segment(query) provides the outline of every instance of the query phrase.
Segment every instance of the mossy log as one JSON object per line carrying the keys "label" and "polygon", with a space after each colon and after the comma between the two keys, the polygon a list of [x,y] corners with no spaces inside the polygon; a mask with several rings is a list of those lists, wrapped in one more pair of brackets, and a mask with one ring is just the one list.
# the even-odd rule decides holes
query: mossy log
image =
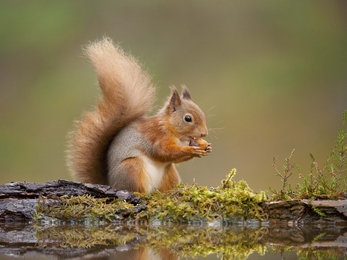
{"label": "mossy log", "polygon": [[[89,195],[98,198],[120,199],[135,206],[125,211],[121,211],[116,219],[121,220],[126,220],[131,213],[146,210],[146,205],[141,204],[141,199],[130,192],[126,191],[116,190],[106,185],[88,184],[64,180],[58,180],[45,183],[14,182],[0,186],[0,221],[20,221],[31,220],[36,217],[36,209],[38,204],[52,205],[60,203],[60,198],[64,196],[78,196]],[[292,200],[290,201],[266,202],[261,203],[260,206],[268,217],[260,222],[269,225],[277,225],[281,224],[290,225],[315,225],[319,224],[324,225],[334,224],[341,225],[347,225],[347,200],[340,200],[336,201],[328,200],[320,200],[316,201],[304,200]]]}
{"label": "mossy log", "polygon": [[63,196],[77,196],[90,195],[96,198],[118,198],[124,200],[129,203],[135,205],[139,204],[141,200],[131,192],[126,191],[116,190],[106,185],[88,184],[64,180],[58,180],[44,183],[16,182],[5,184],[0,186],[0,221],[21,221],[32,220],[36,215],[36,208],[39,203],[43,203],[47,205],[59,203],[59,199]]}

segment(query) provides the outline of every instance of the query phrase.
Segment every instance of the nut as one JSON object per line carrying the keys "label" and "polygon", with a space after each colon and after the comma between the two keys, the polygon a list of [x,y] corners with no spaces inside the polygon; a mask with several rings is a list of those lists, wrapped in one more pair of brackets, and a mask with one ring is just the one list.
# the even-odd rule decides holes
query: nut
{"label": "nut", "polygon": [[208,148],[209,143],[203,139],[199,138],[194,138],[196,137],[192,138],[191,139],[189,145],[190,146],[194,146],[202,148],[204,150],[206,150],[207,146]]}

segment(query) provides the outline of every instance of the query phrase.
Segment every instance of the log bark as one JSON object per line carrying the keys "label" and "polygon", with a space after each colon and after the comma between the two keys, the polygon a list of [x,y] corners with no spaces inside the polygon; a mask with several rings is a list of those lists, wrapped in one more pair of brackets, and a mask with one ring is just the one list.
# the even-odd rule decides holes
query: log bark
{"label": "log bark", "polygon": [[57,181],[52,181],[44,183],[16,182],[5,184],[0,186],[0,199],[12,198],[23,199],[27,199],[38,198],[39,196],[54,197],[58,197],[66,195],[69,196],[79,196],[88,194],[93,196],[97,198],[105,197],[116,198],[121,198],[133,204],[136,204],[140,202],[140,199],[132,193],[127,191],[118,190],[114,189],[107,185],[91,184],[84,183],[65,180],[59,180]]}
{"label": "log bark", "polygon": [[268,215],[268,221],[271,225],[286,224],[295,226],[298,225],[312,226],[321,225],[340,225],[347,226],[347,200],[322,200],[312,201],[305,199],[301,200],[281,201],[263,203],[262,206],[264,210]]}

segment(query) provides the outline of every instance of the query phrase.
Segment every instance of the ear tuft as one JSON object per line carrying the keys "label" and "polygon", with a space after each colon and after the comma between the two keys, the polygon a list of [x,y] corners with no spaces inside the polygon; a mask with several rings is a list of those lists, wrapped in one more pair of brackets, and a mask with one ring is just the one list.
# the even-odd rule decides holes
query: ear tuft
{"label": "ear tuft", "polygon": [[183,85],[182,88],[182,98],[190,100],[192,99],[191,96],[191,95],[187,87]]}
{"label": "ear tuft", "polygon": [[175,87],[174,86],[170,87],[171,89],[171,95],[169,99],[169,106],[172,112],[175,112],[181,104],[181,100],[179,94],[179,93]]}

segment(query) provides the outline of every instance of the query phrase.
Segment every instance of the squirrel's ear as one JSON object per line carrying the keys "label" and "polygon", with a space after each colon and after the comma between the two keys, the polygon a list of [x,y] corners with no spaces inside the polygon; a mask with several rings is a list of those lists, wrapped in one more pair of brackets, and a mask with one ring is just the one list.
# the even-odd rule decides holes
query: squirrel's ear
{"label": "squirrel's ear", "polygon": [[182,88],[182,98],[191,100],[191,98],[192,100],[191,95],[187,87],[183,85]]}
{"label": "squirrel's ear", "polygon": [[181,100],[178,92],[176,88],[174,87],[170,87],[172,92],[170,98],[169,97],[169,102],[168,106],[170,109],[170,111],[175,112],[181,104]]}

